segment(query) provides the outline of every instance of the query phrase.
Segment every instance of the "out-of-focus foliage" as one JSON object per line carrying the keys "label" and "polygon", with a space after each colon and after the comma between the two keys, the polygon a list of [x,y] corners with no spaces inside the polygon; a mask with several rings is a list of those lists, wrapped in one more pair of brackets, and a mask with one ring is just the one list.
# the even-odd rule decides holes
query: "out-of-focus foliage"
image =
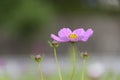
{"label": "out-of-focus foliage", "polygon": [[84,14],[85,13],[93,13],[91,14],[96,13],[109,13],[113,14],[111,13],[119,14],[120,12],[120,1],[118,0],[53,0],[52,2],[54,3],[57,8],[57,9],[59,12],[60,13],[61,13],[69,15],[70,14],[75,14],[73,15],[77,14],[78,15],[82,13]]}
{"label": "out-of-focus foliage", "polygon": [[26,38],[37,32],[38,32],[42,31],[42,27],[43,28],[47,25],[49,24],[52,19],[53,14],[53,12],[54,14],[52,5],[46,2],[44,2],[40,0],[1,0],[0,3],[0,28],[4,27],[3,28],[3,29],[8,31],[11,35],[15,37],[19,36],[19,38],[23,38],[27,37]]}

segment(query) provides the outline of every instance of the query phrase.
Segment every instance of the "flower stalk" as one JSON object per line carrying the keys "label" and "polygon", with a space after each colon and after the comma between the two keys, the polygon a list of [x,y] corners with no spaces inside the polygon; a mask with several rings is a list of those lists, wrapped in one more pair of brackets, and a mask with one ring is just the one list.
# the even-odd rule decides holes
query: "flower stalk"
{"label": "flower stalk", "polygon": [[83,54],[81,55],[83,59],[82,64],[82,69],[81,80],[84,80],[85,76],[84,78],[85,74],[85,68],[86,60],[88,57],[88,53],[87,52],[83,52],[85,53],[81,53]]}
{"label": "flower stalk", "polygon": [[58,61],[56,49],[59,45],[59,43],[58,42],[54,40],[55,41],[49,42],[51,41],[48,42],[51,47],[53,48],[54,54],[55,59],[58,72],[59,78],[59,80],[63,80],[61,71]]}
{"label": "flower stalk", "polygon": [[40,63],[38,63],[38,67],[40,74],[40,80],[44,80],[43,72],[42,72]]}
{"label": "flower stalk", "polygon": [[81,80],[84,80],[85,68],[84,70],[86,61],[85,58],[82,62],[82,73]]}
{"label": "flower stalk", "polygon": [[72,47],[72,51],[73,63],[73,69],[71,77],[71,80],[74,80],[75,75],[76,71],[76,60],[75,47],[75,43],[73,42],[71,43]]}
{"label": "flower stalk", "polygon": [[62,75],[60,67],[58,62],[56,50],[56,47],[52,47],[54,48],[54,55],[56,63],[59,76],[59,79],[62,80]]}

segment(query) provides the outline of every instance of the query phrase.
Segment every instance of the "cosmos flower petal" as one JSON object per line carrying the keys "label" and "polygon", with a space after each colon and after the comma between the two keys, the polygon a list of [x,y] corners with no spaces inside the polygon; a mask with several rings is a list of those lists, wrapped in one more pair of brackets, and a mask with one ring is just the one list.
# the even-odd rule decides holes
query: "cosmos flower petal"
{"label": "cosmos flower petal", "polygon": [[57,36],[53,34],[51,34],[51,38],[59,42],[66,42],[68,40],[62,39],[64,40],[61,39]]}
{"label": "cosmos flower petal", "polygon": [[93,30],[91,28],[87,30],[86,33],[87,36],[92,36],[93,34]]}
{"label": "cosmos flower petal", "polygon": [[69,37],[67,36],[73,32],[69,29],[71,28],[63,28],[58,32],[58,36],[62,38],[63,37]]}
{"label": "cosmos flower petal", "polygon": [[82,41],[86,42],[89,38],[90,37],[93,35],[93,31],[90,27],[90,29],[88,29],[84,35],[84,38],[83,36]]}
{"label": "cosmos flower petal", "polygon": [[85,37],[81,39],[81,41],[86,42],[87,41],[89,37]]}
{"label": "cosmos flower petal", "polygon": [[59,42],[60,41],[61,41],[59,37],[53,34],[51,34],[51,38]]}
{"label": "cosmos flower petal", "polygon": [[85,33],[85,30],[82,28],[78,28],[80,29],[76,29],[72,32],[78,36],[79,37],[75,40],[80,41],[81,41],[81,40],[83,37]]}
{"label": "cosmos flower petal", "polygon": [[82,28],[78,29],[75,29],[73,32],[74,34],[81,35],[85,33],[85,30]]}

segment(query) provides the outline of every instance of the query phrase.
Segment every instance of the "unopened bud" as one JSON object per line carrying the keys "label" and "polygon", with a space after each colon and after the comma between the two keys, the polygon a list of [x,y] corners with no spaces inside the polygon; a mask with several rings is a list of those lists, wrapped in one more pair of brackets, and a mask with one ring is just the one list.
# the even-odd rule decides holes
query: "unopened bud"
{"label": "unopened bud", "polygon": [[35,60],[36,62],[40,62],[42,58],[41,55],[37,54],[39,55],[35,55]]}
{"label": "unopened bud", "polygon": [[49,42],[51,41],[47,42],[51,45],[50,46],[55,48],[59,46],[59,42],[58,42],[54,40],[55,41]]}
{"label": "unopened bud", "polygon": [[81,55],[83,58],[84,59],[88,58],[88,53],[87,52],[83,52]]}

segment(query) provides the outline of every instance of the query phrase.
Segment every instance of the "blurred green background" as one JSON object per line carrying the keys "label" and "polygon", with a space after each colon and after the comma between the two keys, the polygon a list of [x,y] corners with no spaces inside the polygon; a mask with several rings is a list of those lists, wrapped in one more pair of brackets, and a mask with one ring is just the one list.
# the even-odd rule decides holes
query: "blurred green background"
{"label": "blurred green background", "polygon": [[[40,76],[36,75],[32,76],[30,79],[22,75],[20,74],[25,72],[27,74],[26,76],[32,75],[37,72],[36,67],[36,65],[32,62],[30,58],[30,54],[32,54],[32,48],[37,48],[40,53],[44,53],[45,57],[45,61],[44,59],[42,67],[46,74],[52,71],[54,71],[55,67],[54,62],[52,51],[48,44],[48,41],[52,39],[50,39],[50,34],[53,33],[57,35],[57,33],[59,29],[65,27],[69,27],[73,30],[80,27],[87,29],[91,27],[94,31],[94,33],[93,37],[91,37],[89,41],[85,43],[77,43],[77,47],[78,52],[81,51],[86,51],[90,52],[91,57],[88,63],[94,64],[95,61],[95,63],[99,63],[103,65],[109,70],[110,68],[111,72],[105,75],[107,76],[112,75],[114,71],[119,73],[120,71],[119,66],[120,68],[119,58],[120,54],[120,35],[119,37],[120,31],[120,1],[118,0],[0,0],[0,75],[0,80],[19,80],[18,79],[24,80],[29,79],[33,80],[36,79],[35,76]],[[61,60],[62,59],[66,58],[69,60],[68,54],[64,54],[70,52],[69,49],[69,44],[61,44],[58,51],[60,57],[61,62],[60,62],[63,69],[66,69],[66,66],[70,65],[68,60],[68,65],[64,65],[63,60]],[[49,67],[44,67],[47,65],[45,64],[50,64],[51,62],[52,66],[48,68]],[[119,76],[117,76],[117,79],[112,78],[108,80],[119,80]],[[19,78],[14,76],[19,75],[24,77]],[[11,76],[14,78],[9,78],[7,77]],[[6,75],[2,76],[1,75],[5,74]],[[46,77],[49,78],[49,75]],[[51,80],[53,79],[51,76]],[[113,66],[110,65],[112,64]],[[12,73],[9,72],[14,72]]]}

